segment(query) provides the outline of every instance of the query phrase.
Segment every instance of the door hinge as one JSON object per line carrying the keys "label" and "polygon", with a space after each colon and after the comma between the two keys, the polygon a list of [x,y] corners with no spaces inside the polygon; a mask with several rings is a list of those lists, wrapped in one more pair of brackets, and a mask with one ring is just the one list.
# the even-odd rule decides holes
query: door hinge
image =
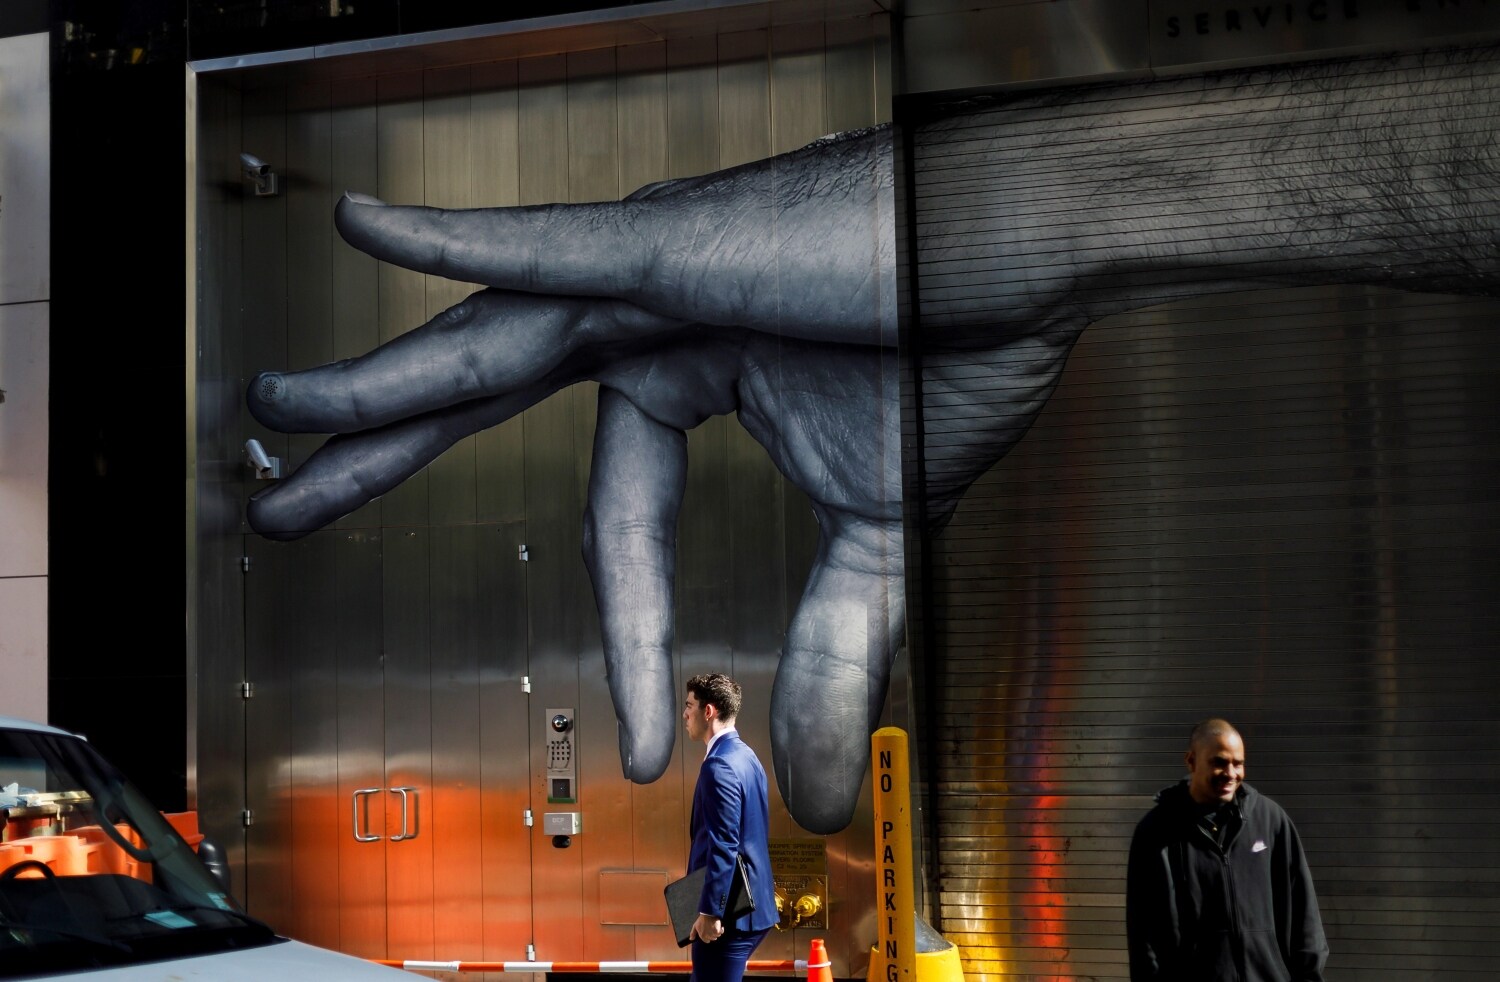
{"label": "door hinge", "polygon": [[240,692],[242,699],[246,700],[251,699],[254,695],[254,683],[250,681],[244,681],[240,683]]}
{"label": "door hinge", "polygon": [[534,824],[534,817],[531,809],[524,809],[524,825],[531,828]]}
{"label": "door hinge", "polygon": [[248,828],[254,824],[254,818],[253,811],[247,808],[242,811],[241,816],[242,825]]}
{"label": "door hinge", "polygon": [[518,547],[518,557],[519,561],[525,562],[529,561],[529,552],[528,547],[524,544],[520,544]]}
{"label": "door hinge", "polygon": [[523,676],[521,684],[523,693],[531,693],[531,684],[528,676]]}
{"label": "door hinge", "polygon": [[242,573],[248,573],[251,568],[251,558],[248,555],[240,557],[240,565]]}
{"label": "door hinge", "polygon": [[526,946],[526,961],[536,961],[536,953],[534,943],[528,943]]}

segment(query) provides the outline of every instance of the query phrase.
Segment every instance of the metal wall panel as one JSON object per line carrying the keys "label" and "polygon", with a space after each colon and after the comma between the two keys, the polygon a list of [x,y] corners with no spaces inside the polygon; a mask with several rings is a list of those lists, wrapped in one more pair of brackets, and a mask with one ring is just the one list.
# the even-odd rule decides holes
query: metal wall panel
{"label": "metal wall panel", "polygon": [[[386,201],[425,202],[422,92],[424,76],[419,71],[401,74],[380,76],[377,81],[376,148],[376,196]],[[383,343],[420,325],[426,321],[426,278],[421,274],[382,262],[378,267],[378,295],[379,339]],[[381,521],[388,526],[425,524],[428,514],[429,470],[421,471],[381,498]],[[259,370],[247,365],[247,372]]]}
{"label": "metal wall panel", "polygon": [[188,649],[191,698],[197,710],[190,718],[190,805],[199,811],[201,828],[225,849],[237,895],[243,899],[245,840],[239,814],[245,806],[245,719],[236,690],[245,677],[241,515],[243,485],[238,442],[244,438],[241,376],[242,220],[237,183],[241,137],[239,91],[210,86],[195,93],[202,110],[196,132],[194,169],[202,182],[194,191],[191,212],[202,261],[192,281],[196,289],[187,344],[199,354],[194,384],[189,387],[189,435],[195,443],[187,475],[190,529],[187,561],[196,574],[189,577]]}
{"label": "metal wall panel", "polygon": [[[548,707],[570,707],[576,710],[578,740],[587,740],[599,725],[599,713],[579,704],[579,633],[576,615],[593,616],[580,559],[582,499],[579,493],[578,462],[588,449],[575,446],[574,401],[567,392],[530,409],[524,417],[527,544],[530,557],[527,570],[533,696],[530,713],[532,799],[539,814],[549,809],[545,784],[545,741]],[[568,200],[568,117],[566,55],[522,60],[519,66],[520,202],[526,204]],[[556,849],[538,826],[533,829],[532,876],[534,939],[538,958],[561,957],[560,952],[583,950],[583,853],[580,848]],[[590,789],[579,787],[580,811]]]}
{"label": "metal wall panel", "polygon": [[[658,925],[664,916],[655,903],[670,872],[681,868],[685,848],[677,816],[681,815],[686,794],[680,766],[668,766],[665,778],[649,785],[625,785],[627,800],[622,814],[631,815],[629,851],[601,856],[599,920],[609,921],[607,877],[614,876],[616,884],[630,884],[629,892],[620,899],[643,898],[613,920],[631,924],[631,948],[640,957],[657,957],[673,946],[663,943]],[[670,176],[668,73],[666,42],[624,47],[617,50],[617,79],[619,192],[623,194]],[[622,873],[607,873],[607,867],[627,867]],[[618,757],[602,765],[618,767]]]}
{"label": "metal wall panel", "polygon": [[[433,528],[427,604],[436,614],[429,627],[432,656],[432,776],[426,833],[432,837],[432,864],[435,876],[433,917],[434,949],[447,958],[481,960],[484,956],[484,820],[482,745],[483,730],[481,668],[494,643],[486,634],[493,625],[486,611],[521,607],[522,594],[487,595],[482,591],[497,579],[486,571],[498,562],[520,565],[514,552],[504,553],[495,528],[470,524]],[[518,813],[494,846],[504,848],[525,835]],[[513,712],[524,704],[518,687],[512,689]]]}
{"label": "metal wall panel", "polygon": [[481,935],[485,960],[522,960],[534,935],[531,872],[534,837],[524,825],[524,813],[532,806],[530,771],[532,732],[525,687],[529,676],[527,608],[527,564],[520,560],[519,548],[525,541],[525,522],[480,526],[474,556],[475,632],[480,652],[477,682],[481,826],[478,832],[483,888]]}
{"label": "metal wall panel", "polygon": [[[719,669],[730,663],[732,643],[724,628],[730,617],[730,573],[725,557],[723,503],[731,480],[727,445],[730,431],[738,424],[724,417],[713,417],[689,433],[684,499],[679,513],[675,636],[679,679]],[[667,42],[667,160],[669,177],[685,177],[716,170],[720,167],[718,46],[715,37]],[[689,846],[683,831],[690,828],[693,784],[701,757],[679,737],[667,775],[675,789],[676,818],[670,824],[678,845],[674,852],[668,843],[665,868],[675,873],[685,868]]]}
{"label": "metal wall panel", "polygon": [[[382,626],[385,770],[384,792],[375,797],[384,805],[386,844],[387,945],[397,958],[434,959],[436,882],[433,803],[435,746],[434,733],[432,624],[445,613],[430,606],[432,549],[438,528],[392,528],[385,533],[382,556]],[[404,796],[391,790],[400,788],[415,789]]]}
{"label": "metal wall panel", "polygon": [[[261,680],[254,697],[245,703],[247,805],[254,832],[248,838],[244,893],[249,908],[271,923],[297,923],[298,901],[294,887],[298,885],[296,824],[302,790],[298,781],[299,765],[318,765],[304,754],[300,760],[294,723],[307,683],[306,672],[315,672],[326,653],[328,607],[316,591],[282,589],[286,583],[334,582],[332,538],[327,532],[287,546],[253,541],[247,544],[250,565],[257,575],[246,581],[246,670],[248,677]],[[308,936],[327,936],[327,923],[308,924]]]}
{"label": "metal wall panel", "polygon": [[[454,448],[415,479],[302,543],[271,546],[251,536],[249,549],[275,553],[275,603],[262,582],[247,618],[263,670],[284,674],[295,668],[284,646],[319,604],[345,606],[361,619],[356,651],[340,628],[340,679],[311,699],[336,698],[334,736],[304,771],[337,770],[337,826],[341,906],[329,926],[304,927],[275,858],[291,849],[294,783],[284,772],[289,708],[281,698],[263,704],[248,782],[279,810],[250,833],[258,868],[250,907],[284,930],[372,956],[521,959],[534,941],[537,958],[680,958],[657,917],[629,923],[602,907],[616,883],[679,875],[686,859],[689,798],[701,754],[680,748],[664,779],[644,787],[623,780],[591,589],[581,559],[581,521],[591,459],[597,385],[581,384]],[[242,322],[255,341],[232,359],[240,389],[255,370],[355,356],[430,319],[472,288],[375,263],[341,242],[332,226],[333,205],[344,189],[370,191],[389,201],[455,206],[611,199],[664,177],[693,175],[795,147],[833,128],[871,125],[888,115],[885,21],[865,18],[824,28],[790,27],[357,78],[279,83],[240,74],[222,93],[247,105],[225,140],[285,167],[280,198],[242,200],[246,257],[222,283],[257,298]],[[679,528],[677,674],[733,670],[750,693],[740,729],[769,763],[769,697],[782,635],[817,544],[811,511],[733,419],[714,418],[690,435],[689,489]],[[868,821],[826,841],[835,900],[829,937],[840,975],[862,964],[872,935]],[[418,786],[421,832],[413,841],[355,843],[347,813],[358,787]],[[544,781],[546,707],[577,709],[579,803],[548,805]],[[293,559],[322,536],[368,543],[359,602],[324,582],[330,565]],[[317,441],[269,434],[245,422],[237,392],[217,451],[238,461],[240,441],[251,434],[299,464]],[[578,809],[584,831],[559,849],[542,830],[541,812]],[[369,830],[387,836],[400,828],[399,799],[381,795]],[[809,934],[798,930],[766,942],[764,957],[805,956]],[[778,800],[772,800],[776,836],[798,834]],[[305,611],[293,626],[273,622],[277,603]],[[319,730],[308,728],[303,755],[313,757]],[[537,815],[534,828],[518,825],[527,807]]]}
{"label": "metal wall panel", "polygon": [[[381,319],[379,311],[379,264],[372,258],[341,243],[332,229],[332,201],[346,191],[378,187],[377,172],[377,82],[372,78],[330,82],[329,173],[326,185],[330,198],[329,211],[308,216],[307,233],[321,236],[330,242],[330,293],[336,300],[331,309],[332,357],[336,359],[352,358],[375,348],[380,342]],[[380,526],[383,500],[378,498],[337,522],[337,528],[368,528]],[[321,181],[319,175],[309,175],[312,179]]]}
{"label": "metal wall panel", "polygon": [[[747,743],[764,751],[769,748],[768,729],[762,730],[757,721],[768,720],[774,662],[788,618],[786,602],[785,527],[781,477],[772,469],[757,466],[765,453],[743,429],[735,425],[725,432],[726,486],[715,542],[728,569],[730,659],[706,670],[727,672],[746,683],[739,724]],[[772,150],[769,48],[770,31],[752,31],[719,37],[718,110],[720,167],[728,167],[769,156]],[[684,748],[689,782],[695,778],[698,754]],[[778,833],[779,818],[773,819],[772,834]]]}
{"label": "metal wall panel", "polygon": [[[363,789],[386,787],[384,628],[382,588],[384,537],[379,530],[351,529],[319,533],[332,538],[336,564],[334,584],[307,581],[302,565],[280,588],[312,593],[334,609],[337,627],[333,640],[337,653],[335,734],[309,752],[335,756],[337,773],[335,812],[329,817],[336,843],[338,936],[334,948],[363,957],[382,957],[387,948],[386,912],[387,902],[385,850],[381,842],[358,842],[354,836],[354,795]],[[365,834],[390,835],[381,806],[367,801]]]}
{"label": "metal wall panel", "polygon": [[[629,783],[620,779],[619,743],[613,739],[612,710],[597,617],[574,617],[578,633],[576,638],[577,696],[564,704],[578,706],[580,726],[588,725],[587,734],[580,729],[577,762],[580,810],[584,812],[589,829],[573,843],[580,860],[579,894],[584,914],[581,920],[583,949],[598,953],[600,959],[629,958],[635,950],[636,930],[630,926],[606,924],[600,905],[601,873],[608,868],[625,866],[621,858],[633,855],[634,826]],[[626,190],[619,187],[619,145],[616,64],[615,49],[568,53],[566,63],[568,201],[581,202],[618,199]],[[572,402],[572,445],[576,454],[576,501],[586,503],[594,437],[598,386],[590,383],[576,386],[562,394]],[[574,577],[574,597],[582,610],[592,606],[586,577]],[[581,537],[569,557],[576,560],[582,553]],[[627,815],[632,821],[617,821]]]}
{"label": "metal wall panel", "polygon": [[[423,72],[422,129],[424,203],[437,207],[462,208],[475,204],[473,177],[473,129],[471,111],[471,71],[468,66]],[[474,522],[477,517],[475,470],[476,436],[464,436],[427,468],[429,487],[428,521],[434,524]],[[434,276],[425,276],[425,322],[473,293],[474,286]]]}
{"label": "metal wall panel", "polygon": [[45,301],[51,299],[51,116],[49,78],[49,35],[44,32],[0,37],[0,66],[6,83],[0,91],[0,117],[6,121],[5,139],[0,145],[0,197],[12,202],[4,228],[0,230],[0,250],[8,257],[0,274],[0,305]]}
{"label": "metal wall panel", "polygon": [[[343,811],[338,795],[338,758],[326,750],[337,739],[340,620],[349,607],[337,602],[326,604],[323,590],[304,590],[297,593],[283,592],[287,648],[274,657],[287,659],[276,666],[285,672],[285,714],[274,712],[270,718],[285,722],[288,744],[289,809],[267,816],[285,820],[289,863],[290,918],[308,938],[317,941],[339,939],[339,830]],[[297,563],[291,574],[307,583],[339,582],[338,534],[330,532],[319,536],[312,564]],[[256,671],[251,678],[269,678],[269,674]]]}
{"label": "metal wall panel", "polygon": [[[243,892],[249,909],[273,924],[295,926],[299,938],[370,957],[380,957],[386,948],[386,873],[383,844],[355,842],[351,811],[357,789],[386,786],[380,537],[361,531],[329,531],[292,543],[273,543],[246,536],[246,676],[255,683],[254,695],[245,702],[248,771],[244,778],[253,819],[246,835],[251,862]],[[390,831],[383,793],[370,799],[364,829],[379,836]]]}
{"label": "metal wall panel", "polygon": [[1075,80],[1140,74],[1150,66],[1150,38],[1143,29],[1147,22],[1148,0],[1052,0],[1046,3],[977,1],[960,4],[911,4],[902,23],[903,76],[901,94],[933,93],[1015,83],[1054,84]]}
{"label": "metal wall panel", "polygon": [[[5,626],[0,652],[6,679],[0,694],[0,712],[46,722],[49,698],[49,515],[55,512],[48,495],[51,399],[67,390],[52,383],[54,369],[60,381],[74,371],[62,345],[51,343],[51,112],[49,98],[49,36],[44,32],[0,38],[0,192],[6,210],[0,226],[0,395],[0,595],[0,620]],[[79,653],[53,643],[52,665],[76,664]],[[67,521],[62,508],[54,508],[58,522]],[[8,26],[13,33],[26,28],[19,21]]]}
{"label": "metal wall panel", "polygon": [[[520,527],[470,525],[394,531],[394,556],[383,552],[380,533],[334,529],[288,545],[249,538],[250,672],[259,682],[249,706],[255,765],[249,782],[258,792],[250,838],[256,862],[247,889],[251,908],[308,940],[374,958],[390,950],[446,950],[461,958],[485,958],[486,906],[500,915],[489,931],[503,958],[524,957],[531,908],[528,882],[529,848],[522,814],[529,803],[524,748],[524,578],[516,552]],[[390,842],[403,826],[402,803],[392,787],[415,787],[406,817],[413,838]],[[376,788],[356,809],[354,793]],[[378,841],[356,842],[355,831],[375,836]]]}
{"label": "metal wall panel", "polygon": [[[520,203],[519,169],[516,165],[520,151],[518,69],[516,61],[473,66],[472,75],[474,90],[472,100],[474,199],[496,205],[510,205]],[[514,462],[523,456],[524,422],[519,416],[476,435],[477,514],[481,521],[510,522],[525,518],[524,482]]]}
{"label": "metal wall panel", "polygon": [[912,0],[902,5],[903,95],[937,95],[958,91],[1024,87],[1207,70],[1395,50],[1416,45],[1434,46],[1494,39],[1500,28],[1500,13],[1486,4],[1443,0],[1312,0],[1300,3],[1205,3],[1200,0]]}
{"label": "metal wall panel", "polygon": [[[287,244],[286,231],[287,197],[278,196],[250,199],[239,208],[241,267],[225,269],[226,286],[240,297],[241,304],[224,312],[235,326],[239,350],[232,367],[238,370],[240,384],[247,382],[245,366],[287,364]],[[273,86],[240,95],[240,131],[236,149],[231,148],[233,170],[220,179],[240,183],[238,152],[248,152],[264,160],[285,160],[286,150],[285,90]],[[251,418],[240,392],[234,408],[243,438],[258,438],[269,455],[287,459],[288,437],[265,428]],[[226,456],[239,454],[240,444],[233,442],[216,448]],[[247,282],[246,269],[257,271],[253,284]],[[213,323],[205,325],[205,331],[213,332]]]}
{"label": "metal wall panel", "polygon": [[[800,584],[806,573],[789,570],[787,490],[785,481],[774,470],[758,466],[765,452],[740,426],[731,426],[724,432],[723,449],[727,476],[714,541],[703,546],[717,551],[728,571],[727,604],[730,648],[728,660],[705,665],[700,671],[725,671],[746,683],[738,727],[746,742],[769,760],[769,712],[775,661],[789,616],[788,578]],[[786,74],[772,72],[790,57],[793,66],[808,59],[795,53],[773,60],[773,31],[755,31],[722,36],[719,40],[718,110],[720,167],[726,167],[774,154],[775,126],[766,125],[776,114],[777,81],[792,89]],[[772,935],[759,949],[768,957],[790,957],[788,939]],[[771,813],[771,836],[790,835],[791,822],[780,809]],[[702,755],[693,746],[683,749],[689,789]],[[779,102],[788,105],[793,97],[789,91]],[[794,118],[782,127],[799,125]]]}
{"label": "metal wall panel", "polygon": [[[819,23],[774,27],[770,33],[771,154],[793,151],[832,131],[828,125],[827,104],[830,95],[827,80],[826,27]],[[788,618],[795,609],[816,554],[820,533],[807,495],[783,477],[780,489],[785,530],[782,541],[786,554],[781,564],[786,570],[784,606]],[[790,834],[790,824],[784,834]]]}
{"label": "metal wall panel", "polygon": [[[286,238],[286,327],[287,365],[295,370],[313,367],[333,360],[333,310],[335,306],[331,261],[334,240],[326,232],[337,196],[327,180],[331,172],[331,131],[330,88],[325,82],[290,86],[286,91],[284,203],[286,223],[293,232]],[[323,443],[321,434],[288,434],[286,467],[297,468]],[[317,234],[296,234],[301,229],[317,230]]]}
{"label": "metal wall panel", "polygon": [[[969,978],[1125,978],[1124,875],[1129,836],[1157,790],[1179,777],[1187,730],[1201,717],[1227,715],[1246,735],[1250,782],[1285,805],[1305,838],[1331,945],[1330,977],[1367,980],[1489,977],[1500,947],[1464,927],[1494,914],[1495,777],[1500,776],[1500,681],[1495,666],[1496,478],[1500,476],[1495,302],[1351,286],[1313,286],[1182,300],[1103,319],[1084,331],[1049,402],[1020,444],[971,488],[933,550],[924,632],[936,670],[937,912],[946,935],[961,945]],[[1063,250],[1040,259],[1017,245],[1008,208],[1048,210],[1048,229],[1099,218],[1108,195],[1059,186],[1086,161],[1118,160],[1133,134],[1160,147],[1269,80],[1252,74],[1075,90],[954,112],[916,127],[917,294],[924,322],[927,468],[939,478],[959,457],[962,432],[998,415],[1007,398],[1005,365],[956,352],[1018,296],[1070,260]],[[1378,141],[1397,139],[1433,106],[1462,103],[1445,132],[1461,147],[1489,148],[1500,62],[1480,50],[1462,71],[1442,69],[1394,119],[1392,93],[1413,93],[1411,59],[1351,61],[1301,89],[1334,99]],[[1295,134],[1319,115],[1313,106],[1294,119],[1238,118],[1213,150],[1240,166],[1257,166],[1256,128]],[[1193,186],[1205,229],[1231,220],[1204,203],[1236,201],[1245,181]],[[1098,139],[1082,140],[1076,115],[1101,109],[1108,122]],[[1356,135],[1329,152],[1371,153]],[[1288,137],[1273,158],[1283,165],[1301,146]],[[1432,147],[1410,141],[1418,160]],[[1061,125],[1065,147],[1048,142]]]}

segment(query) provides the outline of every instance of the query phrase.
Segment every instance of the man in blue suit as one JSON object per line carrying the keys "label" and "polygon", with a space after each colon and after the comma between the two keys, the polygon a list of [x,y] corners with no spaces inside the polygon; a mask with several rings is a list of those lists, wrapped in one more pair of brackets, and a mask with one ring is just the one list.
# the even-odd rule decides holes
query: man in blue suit
{"label": "man in blue suit", "polygon": [[[753,751],[739,738],[734,725],[741,703],[741,686],[728,676],[716,673],[695,676],[687,681],[683,716],[689,740],[705,742],[707,749],[695,789],[691,822],[692,844],[687,870],[707,868],[697,919],[691,931],[692,982],[741,982],[749,957],[778,919],[768,847],[769,817],[767,782],[763,767]],[[724,918],[738,858],[743,860],[755,909],[728,924]]]}

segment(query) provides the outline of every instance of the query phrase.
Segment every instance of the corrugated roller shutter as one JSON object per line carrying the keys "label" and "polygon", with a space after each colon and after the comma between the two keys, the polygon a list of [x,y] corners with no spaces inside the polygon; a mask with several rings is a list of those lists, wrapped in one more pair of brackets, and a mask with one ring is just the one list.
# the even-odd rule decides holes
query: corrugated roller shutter
{"label": "corrugated roller shutter", "polygon": [[[928,739],[935,741],[938,913],[944,934],[962,947],[969,979],[1125,979],[1124,875],[1129,837],[1156,790],[1178,778],[1188,729],[1200,717],[1227,715],[1246,735],[1250,782],[1286,806],[1306,838],[1331,946],[1330,977],[1349,980],[1493,977],[1500,951],[1489,925],[1500,913],[1500,664],[1496,658],[1500,539],[1500,302],[1442,294],[1494,288],[1497,239],[1494,127],[1500,108],[1500,59],[1493,50],[1465,50],[1047,93],[948,109],[912,129],[921,404],[924,477],[937,510],[994,451],[1019,386],[1036,386],[1039,360],[985,339],[1025,337],[1017,318],[1109,239],[1076,235],[1096,225],[1158,249],[1179,248],[1217,269],[1195,279],[1122,263],[1126,292],[1161,296],[1093,323],[1082,333],[1050,397],[1014,450],[973,485],[931,547],[932,580],[911,598],[938,681]],[[1401,292],[1360,282],[1382,277],[1431,292]]]}

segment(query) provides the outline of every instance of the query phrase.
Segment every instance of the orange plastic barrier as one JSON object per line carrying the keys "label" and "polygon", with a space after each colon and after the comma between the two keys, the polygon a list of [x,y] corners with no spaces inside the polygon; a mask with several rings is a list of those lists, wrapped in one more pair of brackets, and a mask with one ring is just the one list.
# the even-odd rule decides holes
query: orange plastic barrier
{"label": "orange plastic barrier", "polygon": [[[45,863],[56,875],[121,874],[148,882],[152,879],[151,865],[133,858],[96,824],[73,829],[62,835],[35,835],[11,837],[0,843],[0,872],[18,863],[30,860]],[[199,828],[197,812],[164,813],[164,817],[196,852],[204,837]],[[123,824],[115,826],[119,834],[137,848],[143,847],[140,838],[131,827]],[[44,874],[36,869],[20,872],[19,877],[40,877]],[[7,825],[7,833],[17,833],[20,829]]]}
{"label": "orange plastic barrier", "polygon": [[[151,872],[149,866],[133,858],[97,825],[92,825],[73,830],[72,834],[97,848],[96,861],[90,872],[120,874],[151,882]],[[133,830],[125,825],[117,825],[116,829],[123,838],[139,848],[140,843]]]}
{"label": "orange plastic barrier", "polygon": [[199,828],[198,815],[196,811],[188,811],[176,813],[162,813],[164,817],[196,853],[199,845],[205,837]]}
{"label": "orange plastic barrier", "polygon": [[[22,862],[33,861],[43,863],[57,875],[85,875],[93,871],[91,860],[98,848],[73,835],[40,835],[0,844],[0,872]],[[40,877],[44,875],[41,871],[32,869],[19,873],[19,877]]]}

